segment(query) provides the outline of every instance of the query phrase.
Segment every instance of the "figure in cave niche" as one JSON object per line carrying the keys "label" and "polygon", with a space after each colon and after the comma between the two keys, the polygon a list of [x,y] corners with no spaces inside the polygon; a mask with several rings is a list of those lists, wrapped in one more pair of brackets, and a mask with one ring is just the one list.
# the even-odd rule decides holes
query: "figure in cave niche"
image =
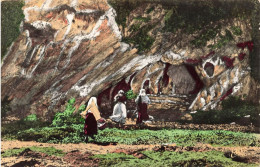
{"label": "figure in cave niche", "polygon": [[143,84],[143,89],[145,90],[146,94],[151,94],[151,92],[149,88],[150,80],[146,80]]}
{"label": "figure in cave niche", "polygon": [[125,104],[127,99],[123,90],[120,90],[116,96],[114,98],[114,102],[115,100],[116,104],[113,109],[113,113],[111,117],[110,115],[110,119],[115,122],[119,123],[119,126],[122,126],[122,124],[125,124],[126,119],[127,115],[126,106]]}

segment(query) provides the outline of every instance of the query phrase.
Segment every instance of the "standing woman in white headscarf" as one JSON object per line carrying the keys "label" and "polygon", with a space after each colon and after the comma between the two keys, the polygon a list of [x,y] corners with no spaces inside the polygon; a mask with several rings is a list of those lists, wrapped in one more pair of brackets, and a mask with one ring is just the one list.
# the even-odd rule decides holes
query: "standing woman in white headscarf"
{"label": "standing woman in white headscarf", "polygon": [[86,109],[81,114],[82,117],[85,118],[84,131],[85,137],[85,141],[87,144],[88,140],[88,136],[89,136],[94,139],[94,135],[98,134],[97,133],[97,120],[99,120],[101,118],[99,110],[98,111],[97,101],[96,97],[91,97],[89,101]]}
{"label": "standing woman in white headscarf", "polygon": [[143,122],[143,120],[149,120],[149,117],[147,113],[147,104],[151,103],[150,102],[150,99],[148,97],[145,92],[145,89],[141,89],[138,96],[135,101],[137,104],[138,117],[136,123],[137,124],[139,124]]}

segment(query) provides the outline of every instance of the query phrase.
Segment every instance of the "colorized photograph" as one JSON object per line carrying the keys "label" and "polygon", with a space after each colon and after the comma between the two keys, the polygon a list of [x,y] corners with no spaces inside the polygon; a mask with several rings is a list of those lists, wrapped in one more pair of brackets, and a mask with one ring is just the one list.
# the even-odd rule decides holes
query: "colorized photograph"
{"label": "colorized photograph", "polygon": [[260,167],[260,0],[1,0],[1,166],[6,167],[211,167]]}

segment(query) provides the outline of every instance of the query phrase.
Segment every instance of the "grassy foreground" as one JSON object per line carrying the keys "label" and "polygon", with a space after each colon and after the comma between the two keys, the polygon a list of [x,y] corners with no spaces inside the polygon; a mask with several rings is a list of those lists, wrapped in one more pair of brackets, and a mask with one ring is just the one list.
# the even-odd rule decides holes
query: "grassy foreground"
{"label": "grassy foreground", "polygon": [[[219,130],[178,130],[173,129],[171,130],[124,130],[113,128],[108,128],[97,133],[95,142],[102,143],[115,143],[133,145],[145,144],[147,145],[152,144],[156,144],[175,143],[182,146],[195,146],[198,142],[221,146],[260,146],[260,141],[259,137],[255,134],[251,134],[239,132],[235,132]],[[84,137],[82,131],[84,125],[71,125],[73,126],[53,127],[48,127],[32,129],[22,131],[17,134],[17,139],[27,141],[33,141],[53,143],[78,143],[82,142]],[[94,142],[92,139],[90,142]]]}
{"label": "grassy foreground", "polygon": [[94,158],[100,159],[99,166],[107,166],[134,167],[138,166],[147,167],[168,167],[172,166],[193,167],[207,166],[210,167],[214,166],[221,167],[227,166],[230,167],[241,167],[248,166],[246,167],[254,166],[258,166],[254,164],[249,164],[232,161],[232,159],[225,157],[223,153],[215,151],[203,152],[172,152],[168,151],[162,152],[144,151],[140,153],[143,153],[144,157],[140,159],[135,157],[132,155],[127,155],[123,153],[115,153],[100,155],[95,155]]}
{"label": "grassy foreground", "polygon": [[39,147],[33,146],[31,147],[24,147],[17,149],[9,149],[5,151],[1,154],[1,157],[7,157],[16,156],[23,152],[27,149],[29,149],[34,152],[38,152],[47,154],[48,155],[62,156],[66,154],[61,150],[59,150],[53,147]]}

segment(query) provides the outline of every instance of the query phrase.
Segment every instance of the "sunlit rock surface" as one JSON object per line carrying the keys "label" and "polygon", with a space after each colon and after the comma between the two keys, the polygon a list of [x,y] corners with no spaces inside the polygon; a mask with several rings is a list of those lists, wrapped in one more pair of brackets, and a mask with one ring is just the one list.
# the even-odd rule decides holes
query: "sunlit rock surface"
{"label": "sunlit rock surface", "polygon": [[[47,119],[51,118],[55,112],[63,110],[65,102],[72,97],[76,98],[76,107],[84,103],[92,96],[99,97],[105,106],[106,99],[109,104],[119,89],[131,89],[137,94],[142,87],[146,89],[148,94],[158,95],[158,98],[151,96],[155,105],[149,107],[159,111],[160,107],[168,109],[175,102],[184,106],[173,110],[183,110],[214,109],[225,96],[249,93],[250,71],[248,64],[250,51],[247,46],[243,49],[238,47],[236,43],[250,41],[251,37],[249,32],[248,21],[241,22],[234,20],[234,22],[222,27],[223,31],[231,28],[232,24],[240,24],[244,33],[221,49],[197,48],[191,47],[189,43],[193,36],[183,34],[180,39],[177,34],[158,32],[164,25],[164,18],[166,11],[158,4],[151,13],[144,12],[152,6],[147,5],[141,6],[129,14],[127,26],[123,29],[116,22],[117,12],[104,0],[69,0],[65,1],[45,0],[34,1],[26,0],[24,8],[25,21],[21,24],[21,34],[9,49],[2,65],[2,99],[9,98],[12,113],[20,117],[24,117],[30,113],[35,113],[42,118]],[[156,40],[148,51],[141,52],[134,46],[122,41],[123,37],[132,36],[131,26],[137,23],[136,16],[145,17],[150,16],[150,20],[146,24],[153,22],[156,26],[148,33]],[[169,96],[177,94],[191,95],[193,99],[187,103]],[[161,98],[160,94],[168,96],[166,100]],[[245,53],[244,57],[239,54]],[[102,97],[107,94],[108,98]]]}

